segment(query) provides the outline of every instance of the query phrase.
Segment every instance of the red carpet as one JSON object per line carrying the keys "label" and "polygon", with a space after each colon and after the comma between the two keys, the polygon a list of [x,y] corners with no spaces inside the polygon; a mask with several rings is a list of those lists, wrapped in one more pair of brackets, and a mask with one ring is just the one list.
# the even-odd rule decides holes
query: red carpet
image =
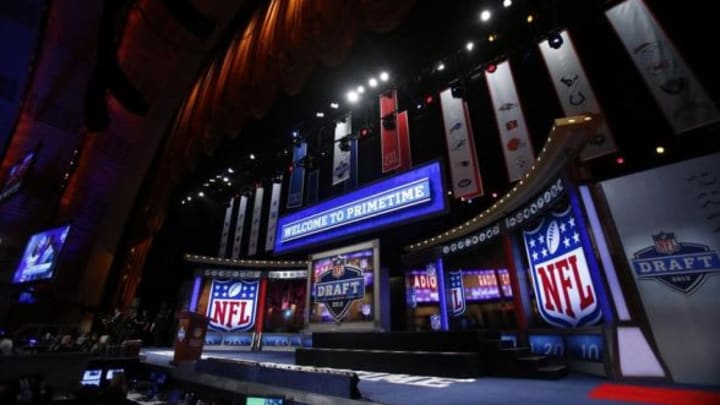
{"label": "red carpet", "polygon": [[589,397],[593,399],[626,401],[668,405],[720,405],[720,392],[705,391],[686,389],[676,389],[639,386],[616,384],[601,384],[595,388],[589,393]]}

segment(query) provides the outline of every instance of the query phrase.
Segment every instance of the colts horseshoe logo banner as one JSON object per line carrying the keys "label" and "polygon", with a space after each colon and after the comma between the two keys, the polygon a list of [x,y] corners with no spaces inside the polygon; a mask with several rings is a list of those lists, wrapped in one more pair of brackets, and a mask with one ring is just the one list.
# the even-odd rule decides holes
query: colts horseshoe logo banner
{"label": "colts horseshoe logo banner", "polygon": [[476,155],[473,132],[471,126],[467,106],[463,99],[454,97],[450,88],[440,92],[440,100],[446,140],[448,151],[454,198],[472,198],[483,194],[482,182]]}
{"label": "colts horseshoe logo banner", "polygon": [[209,319],[209,328],[216,331],[223,332],[232,332],[245,331],[251,329],[255,324],[255,318],[259,280],[220,280],[214,279],[212,283],[208,305],[207,316]]}
{"label": "colts horseshoe logo banner", "polygon": [[565,211],[547,215],[536,229],[522,232],[530,266],[538,309],[543,319],[552,325],[560,327],[576,327],[589,326],[598,322],[602,315],[579,234],[580,230],[569,205]]}
{"label": "colts horseshoe logo banner", "polygon": [[676,133],[684,132],[720,119],[717,109],[664,31],[641,0],[629,0],[617,5],[606,12],[607,17],[620,38],[626,49],[667,119]]}
{"label": "colts horseshoe logo banner", "polygon": [[[564,30],[558,34],[562,40],[560,48],[550,47],[548,40],[541,41],[538,45],[550,75],[557,95],[561,103],[564,113],[569,116],[585,113],[594,113],[603,114],[601,109],[567,30]],[[581,160],[586,160],[614,152],[616,148],[615,141],[604,119],[602,124],[598,131],[583,149],[580,155]]]}
{"label": "colts horseshoe logo banner", "polygon": [[346,258],[339,256],[333,259],[333,267],[329,270],[320,275],[319,280],[316,284],[316,292],[315,301],[324,303],[329,313],[336,322],[340,322],[349,310],[352,303],[356,300],[364,298],[365,290],[365,280],[361,269],[346,264]]}

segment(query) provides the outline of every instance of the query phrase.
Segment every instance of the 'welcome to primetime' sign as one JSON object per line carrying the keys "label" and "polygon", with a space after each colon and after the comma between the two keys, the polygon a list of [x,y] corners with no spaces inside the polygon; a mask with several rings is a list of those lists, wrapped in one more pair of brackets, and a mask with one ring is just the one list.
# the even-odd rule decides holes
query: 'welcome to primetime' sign
{"label": "'welcome to primetime' sign", "polygon": [[275,249],[276,253],[290,250],[360,232],[396,223],[419,219],[425,216],[445,211],[445,200],[442,181],[442,174],[439,161],[415,169],[319,204],[309,208],[280,218],[278,223]]}

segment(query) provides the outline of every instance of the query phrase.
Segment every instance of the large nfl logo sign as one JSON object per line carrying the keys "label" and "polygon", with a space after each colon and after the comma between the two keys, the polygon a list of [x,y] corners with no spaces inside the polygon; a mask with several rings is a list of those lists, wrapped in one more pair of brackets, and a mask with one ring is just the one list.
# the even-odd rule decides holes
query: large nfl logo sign
{"label": "large nfl logo sign", "polygon": [[246,280],[218,280],[213,280],[208,304],[207,315],[209,319],[209,328],[216,331],[223,332],[236,332],[249,330],[254,326],[258,292],[259,280],[248,281]]}
{"label": "large nfl logo sign", "polygon": [[560,327],[574,327],[591,325],[598,322],[602,315],[593,286],[585,254],[580,239],[580,230],[576,225],[570,206],[564,212],[551,214],[545,217],[536,229],[523,233],[527,255],[530,263],[534,289],[539,311],[542,318],[550,324]]}

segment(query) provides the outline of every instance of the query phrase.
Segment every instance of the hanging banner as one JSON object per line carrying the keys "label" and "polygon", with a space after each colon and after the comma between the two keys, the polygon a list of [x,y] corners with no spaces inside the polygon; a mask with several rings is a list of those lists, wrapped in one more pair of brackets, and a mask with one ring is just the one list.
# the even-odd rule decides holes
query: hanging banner
{"label": "hanging banner", "polygon": [[622,245],[618,253],[624,252],[630,276],[637,290],[637,299],[641,302],[658,349],[675,382],[716,386],[720,384],[720,346],[717,341],[720,334],[720,175],[720,154],[716,153],[701,157],[605,181],[600,184]]}
{"label": "hanging banner", "polygon": [[607,10],[606,15],[615,30],[651,92],[676,134],[720,120],[720,116],[716,107],[659,24],[643,2],[639,0],[628,0]]}
{"label": "hanging banner", "polygon": [[394,89],[381,93],[379,97],[380,119],[381,143],[382,169],[382,173],[397,169],[401,166],[398,132],[397,117],[397,91]]}
{"label": "hanging banner", "polygon": [[248,256],[254,255],[257,251],[257,246],[260,224],[262,210],[262,206],[264,190],[262,187],[257,187],[255,194],[254,207],[253,211],[250,237],[248,249]]}
{"label": "hanging banner", "polygon": [[580,228],[577,224],[569,204],[564,211],[551,213],[544,217],[536,228],[530,231],[523,231],[523,237],[530,268],[538,311],[543,319],[550,324],[559,327],[580,327],[593,325],[600,321],[602,314],[580,237]]}
{"label": "hanging banner", "polygon": [[332,184],[333,186],[343,182],[350,178],[351,156],[351,143],[350,136],[352,129],[351,115],[347,114],[344,121],[340,121],[336,123],[334,138],[333,165]]}
{"label": "hanging banner", "polygon": [[448,272],[448,280],[449,284],[448,293],[450,300],[450,306],[449,310],[451,316],[456,317],[460,316],[465,313],[466,307],[465,291],[463,283],[463,275],[461,270],[452,272]]}
{"label": "hanging banner", "polygon": [[270,208],[268,216],[268,221],[266,237],[265,250],[270,251],[274,249],[276,227],[278,218],[280,197],[281,196],[282,182],[282,176],[279,183],[273,182],[272,186]]}
{"label": "hanging banner", "polygon": [[[603,114],[574,46],[570,36],[566,29],[559,33],[562,40],[562,45],[556,49],[550,46],[548,40],[542,40],[538,45],[548,70],[557,95],[566,116],[579,115],[583,113],[592,113]],[[601,126],[581,152],[580,159],[587,160],[614,152],[617,148],[614,139],[604,119]]]}
{"label": "hanging banner", "polygon": [[259,280],[223,280],[213,279],[209,296],[206,315],[209,319],[208,328],[220,332],[235,332],[251,330],[255,324]]}
{"label": "hanging banner", "polygon": [[352,191],[358,187],[359,168],[358,165],[358,139],[355,138],[350,140],[350,168],[349,179],[345,183],[345,188],[346,192]]}
{"label": "hanging banner", "polygon": [[400,165],[398,169],[401,171],[409,170],[412,166],[411,145],[410,140],[409,123],[407,110],[397,114],[397,122],[399,145]]}
{"label": "hanging banner", "polygon": [[306,205],[309,206],[314,204],[318,202],[319,196],[319,178],[320,176],[319,169],[316,169],[308,173],[308,191],[306,197]]}
{"label": "hanging banner", "polygon": [[305,174],[304,161],[307,154],[307,142],[299,142],[293,146],[293,158],[292,163],[293,169],[290,177],[288,195],[287,208],[296,208],[302,206],[304,191]]}
{"label": "hanging banner", "polygon": [[528,132],[509,62],[505,61],[496,65],[496,70],[492,73],[486,70],[485,75],[490,93],[504,155],[507,170],[510,181],[518,181],[529,170],[535,159],[532,145],[530,141]]}
{"label": "hanging banner", "polygon": [[470,198],[483,195],[482,182],[479,169],[474,142],[474,138],[468,112],[467,105],[462,98],[457,98],[452,95],[452,91],[448,88],[440,93],[440,100],[448,152],[452,183],[452,188],[455,198]]}
{"label": "hanging banner", "polygon": [[234,204],[235,198],[232,198],[229,205],[226,209],[225,214],[219,247],[218,256],[221,257],[226,257],[227,245],[229,237],[229,233]]}
{"label": "hanging banner", "polygon": [[235,228],[233,245],[232,254],[232,258],[236,259],[240,257],[242,237],[243,235],[245,220],[247,208],[248,197],[244,195],[240,197],[239,206]]}

